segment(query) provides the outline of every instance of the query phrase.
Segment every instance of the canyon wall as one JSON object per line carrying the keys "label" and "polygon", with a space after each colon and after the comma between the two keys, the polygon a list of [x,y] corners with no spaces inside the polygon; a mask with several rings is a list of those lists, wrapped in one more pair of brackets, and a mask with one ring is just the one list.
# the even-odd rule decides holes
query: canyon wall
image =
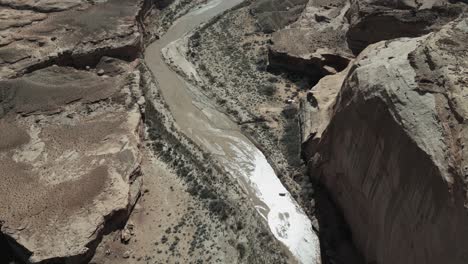
{"label": "canyon wall", "polygon": [[100,3],[79,0],[57,1],[17,1],[1,0],[0,5],[0,127],[2,134],[0,142],[0,167],[2,174],[0,189],[2,203],[0,207],[0,228],[2,237],[7,240],[17,256],[28,263],[80,263],[89,260],[103,235],[124,224],[139,196],[142,182],[140,170],[141,156],[142,115],[138,101],[139,86],[138,55],[142,48],[142,32],[139,21],[141,13],[152,7],[145,1],[107,1]]}
{"label": "canyon wall", "polygon": [[[364,254],[369,263],[389,264],[424,263],[468,263],[468,253],[465,246],[468,241],[467,186],[466,179],[468,164],[465,146],[467,142],[467,90],[468,18],[449,23],[436,32],[418,38],[404,38],[372,44],[358,56],[343,76],[334,76],[322,81],[312,89],[318,96],[318,106],[307,112],[321,124],[307,127],[304,133],[308,139],[304,145],[304,152],[309,164],[310,176],[324,183],[341,209],[350,226],[355,243]],[[336,103],[330,104],[330,91],[337,93]]]}

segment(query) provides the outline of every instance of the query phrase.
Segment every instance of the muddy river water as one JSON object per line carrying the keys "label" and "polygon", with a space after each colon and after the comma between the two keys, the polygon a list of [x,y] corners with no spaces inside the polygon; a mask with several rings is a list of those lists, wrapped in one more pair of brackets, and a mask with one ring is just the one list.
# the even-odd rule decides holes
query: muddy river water
{"label": "muddy river water", "polygon": [[259,215],[267,223],[275,237],[285,245],[300,263],[320,264],[320,254],[318,237],[312,229],[312,225],[310,220],[289,193],[278,178],[262,152],[246,137],[242,133],[237,125],[224,114],[216,109],[210,102],[198,89],[187,82],[167,65],[163,56],[162,49],[180,39],[203,23],[228,9],[238,5],[243,0],[213,0],[206,5],[189,13],[178,20],[163,37],[150,45],[145,52],[145,60],[159,84],[162,94],[170,109],[179,128],[184,133],[200,146],[214,155],[231,175],[236,178],[240,185],[249,196]]}

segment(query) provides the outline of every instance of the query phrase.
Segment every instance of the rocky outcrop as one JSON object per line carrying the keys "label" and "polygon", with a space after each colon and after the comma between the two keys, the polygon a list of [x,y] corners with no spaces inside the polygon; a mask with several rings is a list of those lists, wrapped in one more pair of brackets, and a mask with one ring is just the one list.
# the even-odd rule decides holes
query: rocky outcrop
{"label": "rocky outcrop", "polygon": [[307,4],[308,0],[291,0],[287,1],[279,0],[259,0],[252,3],[250,10],[251,14],[257,19],[258,26],[262,32],[267,33],[271,33],[285,27],[298,19]]}
{"label": "rocky outcrop", "polygon": [[465,4],[445,0],[435,1],[400,1],[354,0],[350,1],[337,0],[333,1],[309,1],[305,9],[297,19],[287,28],[278,27],[272,35],[272,44],[269,48],[269,69],[273,71],[285,71],[308,76],[314,84],[323,77],[344,70],[351,59],[369,45],[382,40],[388,40],[403,37],[417,37],[441,28],[445,24],[455,19],[467,9]]}
{"label": "rocky outcrop", "polygon": [[102,3],[93,4],[89,1],[70,0],[64,1],[53,1],[49,0],[35,1],[24,0],[18,1],[2,0],[0,15],[6,19],[0,21],[0,78],[19,76],[24,73],[49,66],[53,64],[72,66],[83,68],[87,66],[95,66],[102,56],[111,56],[131,61],[137,57],[142,47],[142,35],[139,30],[138,15],[145,0],[133,1],[108,0]]}
{"label": "rocky outcrop", "polygon": [[142,116],[138,104],[139,78],[137,58],[142,50],[141,13],[152,6],[148,1],[128,1],[110,0],[106,1],[0,0],[0,81],[0,127],[3,136],[0,140],[0,168],[3,172],[0,187],[2,204],[0,208],[0,230],[17,255],[28,263],[81,263],[89,259],[102,236],[125,222],[139,195],[141,184],[140,171],[140,137]]}
{"label": "rocky outcrop", "polygon": [[350,25],[347,35],[348,45],[353,52],[357,54],[370,44],[383,40],[387,40],[402,37],[415,37],[423,35],[438,29],[448,22],[456,18],[466,10],[466,5],[456,1],[440,0],[422,0],[424,1],[410,0],[384,1],[380,0],[352,0],[350,10],[347,15]]}
{"label": "rocky outcrop", "polygon": [[[135,64],[131,65],[121,62],[121,70],[128,73],[111,77],[112,73],[105,71],[82,71],[67,67],[52,66],[15,79],[0,81],[2,89],[0,100],[2,107],[0,125],[3,137],[0,141],[0,168],[2,175],[0,186],[0,229],[20,257],[29,263],[55,262],[66,263],[81,263],[92,255],[93,250],[104,233],[125,221],[139,194],[141,182],[139,177],[141,117],[140,111],[132,95],[132,87],[138,84],[138,72],[133,73]],[[104,58],[101,64],[113,64],[114,68],[119,67],[118,62]]]}
{"label": "rocky outcrop", "polygon": [[345,69],[353,55],[348,49],[346,43],[346,32],[348,28],[348,24],[345,15],[350,5],[345,1],[337,0],[335,1],[310,1],[298,20],[285,29],[282,29],[272,34],[272,43],[269,48],[269,63],[268,67],[270,71],[285,71],[308,76],[315,83],[326,75],[334,74]]}
{"label": "rocky outcrop", "polygon": [[316,149],[316,146],[320,141],[324,132],[328,126],[333,115],[333,110],[336,102],[336,98],[341,88],[343,82],[349,71],[349,66],[348,68],[339,73],[322,78],[317,85],[316,85],[308,92],[307,97],[302,99],[301,103],[300,112],[301,134],[302,142],[307,142],[308,147],[305,149],[303,154],[310,157]]}
{"label": "rocky outcrop", "polygon": [[[465,146],[468,141],[467,75],[468,63],[468,18],[445,25],[439,32],[412,39],[406,38],[374,44],[364,50],[351,67],[342,84],[333,84],[334,88],[341,87],[330,119],[324,118],[326,127],[308,131],[323,131],[320,138],[308,141],[304,146],[309,160],[310,175],[325,184],[340,207],[351,228],[354,241],[370,263],[388,264],[393,263],[407,264],[414,263],[447,263],[460,264],[468,262],[465,245],[468,241],[468,191],[467,179],[468,157]],[[319,96],[317,100],[319,108],[323,105]],[[323,90],[325,79],[317,89]]]}
{"label": "rocky outcrop", "polygon": [[79,0],[63,0],[59,1],[43,0],[0,0],[0,6],[4,6],[15,9],[28,10],[32,10],[40,12],[54,12],[67,10],[85,3],[87,1]]}

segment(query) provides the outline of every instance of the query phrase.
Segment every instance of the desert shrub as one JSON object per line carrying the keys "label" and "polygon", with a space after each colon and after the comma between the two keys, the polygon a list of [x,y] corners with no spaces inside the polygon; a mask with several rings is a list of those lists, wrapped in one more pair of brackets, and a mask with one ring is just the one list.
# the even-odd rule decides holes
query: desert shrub
{"label": "desert shrub", "polygon": [[239,253],[240,258],[243,259],[245,255],[246,251],[246,249],[244,245],[245,244],[239,243],[238,243],[236,247]]}
{"label": "desert shrub", "polygon": [[285,118],[289,120],[291,119],[295,119],[297,115],[298,111],[298,109],[293,105],[288,105],[282,110],[282,114],[284,117]]}
{"label": "desert shrub", "polygon": [[277,87],[273,85],[263,85],[258,88],[259,93],[266,96],[272,96],[276,93],[277,89]]}
{"label": "desert shrub", "polygon": [[228,218],[228,214],[229,208],[226,202],[218,199],[219,200],[214,200],[210,201],[209,206],[210,213],[211,212],[219,216],[221,220],[225,220]]}
{"label": "desert shrub", "polygon": [[217,103],[221,105],[225,105],[227,102],[227,100],[225,99],[219,98],[218,100],[217,98]]}
{"label": "desert shrub", "polygon": [[208,189],[209,188],[204,188],[200,191],[200,195],[199,195],[201,199],[216,199],[217,197],[217,196],[213,191]]}
{"label": "desert shrub", "polygon": [[277,83],[279,81],[277,77],[272,76],[268,78],[268,81],[271,83]]}
{"label": "desert shrub", "polygon": [[199,67],[200,70],[204,72],[208,69],[206,67],[205,64],[200,64]]}
{"label": "desert shrub", "polygon": [[297,118],[291,118],[293,119],[288,119],[285,125],[284,130],[283,137],[282,135],[281,141],[284,145],[286,157],[290,165],[295,166],[299,166],[301,162],[300,155],[301,148],[300,127]]}

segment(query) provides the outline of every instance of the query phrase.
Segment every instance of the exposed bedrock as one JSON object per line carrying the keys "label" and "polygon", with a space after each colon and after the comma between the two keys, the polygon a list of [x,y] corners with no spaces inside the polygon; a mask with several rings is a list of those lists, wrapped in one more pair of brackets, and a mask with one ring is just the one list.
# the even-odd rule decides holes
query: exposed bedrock
{"label": "exposed bedrock", "polygon": [[58,1],[44,0],[0,0],[0,6],[5,6],[11,8],[23,10],[33,10],[39,12],[55,12],[67,10],[85,3],[85,0],[62,0]]}
{"label": "exposed bedrock", "polygon": [[140,111],[132,96],[132,89],[138,84],[139,74],[135,70],[135,65],[104,58],[102,64],[114,64],[113,69],[120,67],[125,74],[112,77],[112,72],[105,71],[101,77],[94,71],[80,71],[73,68],[52,66],[18,78],[0,81],[2,89],[0,97],[1,106],[0,127],[2,138],[0,142],[0,168],[2,175],[0,186],[0,229],[20,258],[29,263],[81,263],[92,256],[93,251],[102,235],[124,223],[140,192],[141,181],[139,177],[141,117]]}
{"label": "exposed bedrock", "polygon": [[[55,64],[84,68],[86,66],[94,67],[102,56],[111,56],[129,61],[137,58],[142,48],[142,34],[139,21],[139,15],[152,6],[152,1],[147,0],[131,1],[110,0],[93,4],[89,1],[53,1],[49,0],[37,1],[19,1],[1,0],[0,6],[5,6],[0,9],[0,14],[2,18],[0,22],[0,78],[16,76]],[[53,8],[54,12],[44,13],[43,8]]]}
{"label": "exposed bedrock", "polygon": [[[323,77],[343,70],[352,58],[369,45],[382,40],[388,40],[403,37],[417,37],[439,29],[447,23],[455,19],[467,10],[467,5],[458,1],[439,0],[435,1],[411,1],[351,0],[353,1],[335,0],[333,1],[309,1],[300,15],[291,22],[273,30],[272,43],[269,48],[269,69],[273,71],[285,71],[309,76],[314,84]],[[263,15],[273,16],[271,12]]]}
{"label": "exposed bedrock", "polygon": [[308,0],[291,0],[287,1],[279,0],[260,0],[253,2],[249,12],[257,19],[257,24],[259,28],[262,32],[269,33],[279,30],[290,24],[298,19],[307,4]]}
{"label": "exposed bedrock", "polygon": [[132,1],[128,0],[89,1],[73,0],[62,1],[46,0],[36,1],[24,0],[20,1],[0,0],[0,128],[2,135],[0,142],[0,167],[2,171],[0,217],[0,231],[17,256],[27,263],[83,263],[90,259],[103,235],[123,225],[136,202],[141,189],[140,165],[141,155],[140,150],[142,115],[138,104],[139,88],[138,56],[142,50],[143,15],[155,2],[147,0]]}
{"label": "exposed bedrock", "polygon": [[307,97],[302,99],[300,103],[301,107],[299,113],[300,117],[301,133],[302,142],[307,142],[307,148],[303,149],[303,155],[310,157],[316,149],[316,146],[320,141],[324,132],[329,124],[330,120],[333,115],[336,98],[341,88],[343,82],[349,71],[349,67],[344,70],[336,74],[324,77],[308,92]]}
{"label": "exposed bedrock", "polygon": [[402,37],[417,37],[428,33],[438,29],[448,22],[454,19],[466,11],[466,4],[461,3],[461,1],[437,0],[425,0],[421,1],[413,0],[399,0],[395,1],[375,0],[351,0],[351,7],[347,15],[350,25],[347,35],[348,44],[351,50],[356,54],[360,52],[370,44],[383,40],[387,40]]}
{"label": "exposed bedrock", "polygon": [[305,9],[297,20],[287,28],[276,31],[272,35],[272,43],[269,47],[268,57],[269,61],[268,69],[273,72],[278,71],[283,71],[308,76],[314,84],[326,75],[334,74],[346,68],[353,55],[346,45],[346,32],[348,28],[348,24],[345,15],[350,6],[348,2],[343,0],[336,0],[334,1],[309,1]]}
{"label": "exposed bedrock", "polygon": [[[468,262],[468,252],[465,246],[468,242],[467,186],[468,154],[464,146],[468,141],[467,71],[468,67],[468,18],[447,24],[438,32],[411,39],[406,38],[373,44],[363,51],[340,82],[340,75],[334,80],[323,80],[315,89],[320,92],[308,112],[309,121],[318,120],[322,125],[306,126],[309,139],[304,145],[306,156],[309,162],[310,175],[324,183],[341,209],[351,228],[354,241],[370,263],[388,264],[393,263],[405,264],[416,263],[434,264],[439,263],[463,264]],[[336,101],[330,109],[330,94],[338,90]],[[314,133],[321,136],[316,138]]]}

